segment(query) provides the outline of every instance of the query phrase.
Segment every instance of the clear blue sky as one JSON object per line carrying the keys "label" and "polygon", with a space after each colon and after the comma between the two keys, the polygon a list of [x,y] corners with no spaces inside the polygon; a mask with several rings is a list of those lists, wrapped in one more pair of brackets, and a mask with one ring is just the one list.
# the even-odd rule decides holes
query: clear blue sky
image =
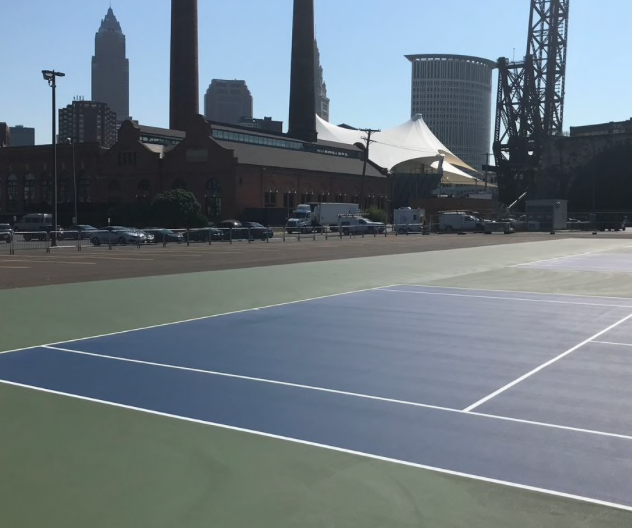
{"label": "clear blue sky", "polygon": [[[387,128],[407,120],[410,112],[410,65],[403,55],[417,53],[454,53],[475,55],[493,59],[503,56],[519,58],[525,53],[530,0],[316,0],[317,35],[331,103],[331,121],[337,124],[344,122],[364,127]],[[0,84],[0,121],[35,127],[37,143],[50,142],[50,90],[41,75],[41,69],[58,69],[68,75],[59,81],[58,104],[65,107],[76,94],[90,98],[90,63],[94,48],[94,36],[109,5],[109,0],[1,0],[0,17],[2,80]],[[287,123],[288,105],[292,0],[200,0],[200,98],[213,78],[245,79],[254,97],[255,117],[271,116]],[[629,119],[632,115],[630,51],[631,0],[571,0],[567,76],[567,90],[564,126],[569,126]],[[112,6],[126,36],[130,70],[130,104],[132,116],[144,124],[163,127],[168,125],[169,24],[170,0],[113,0]]]}

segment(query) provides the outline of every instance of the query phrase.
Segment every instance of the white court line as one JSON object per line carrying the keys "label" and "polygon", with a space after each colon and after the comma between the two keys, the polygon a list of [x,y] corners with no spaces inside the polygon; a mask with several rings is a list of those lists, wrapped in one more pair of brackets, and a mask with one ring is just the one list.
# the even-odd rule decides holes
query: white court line
{"label": "white court line", "polygon": [[630,297],[596,296],[588,294],[559,293],[513,290],[493,289],[488,289],[465,287],[452,286],[432,285],[408,283],[410,284],[399,284],[391,286],[386,286],[382,288],[376,288],[378,291],[384,288],[407,287],[411,287],[454,290],[469,291],[496,293],[501,293],[522,294],[537,295],[550,297],[554,296],[571,297],[576,297],[590,299],[630,300]]}
{"label": "white court line", "polygon": [[546,262],[549,262],[564,259],[572,258],[589,255],[593,255],[602,253],[606,254],[609,252],[615,251],[621,249],[626,249],[632,247],[632,244],[613,249],[614,248],[603,249],[576,254],[574,254],[546,259],[544,259],[517,264],[506,266],[511,268]]}
{"label": "white court line", "polygon": [[47,345],[38,348],[42,348],[103,359],[150,366],[181,371],[242,380],[282,386],[300,389],[384,402],[420,408],[466,415],[543,427],[599,436],[615,438],[632,441],[632,436],[622,434],[574,427],[509,417],[484,413],[470,412],[458,409],[397,399],[321,387],[249,376],[162,363],[146,361],[75,350],[54,346]]}
{"label": "white court line", "polygon": [[506,391],[544,369],[567,356],[606,333],[632,318],[632,314],[630,314],[610,326],[578,344],[554,358],[539,366],[487,396],[464,409],[465,412],[469,412],[480,406],[495,397]]}
{"label": "white court line", "polygon": [[603,341],[593,341],[593,343],[599,344],[610,345],[628,347],[632,347],[632,344],[615,342]]}
{"label": "white court line", "polygon": [[95,263],[89,262],[79,262],[77,261],[73,262],[56,260],[55,258],[52,258],[44,260],[38,259],[40,258],[34,259],[25,259],[23,258],[19,259],[15,258],[11,258],[11,259],[4,262],[8,262],[33,263],[60,264],[81,265],[95,265]]}
{"label": "white court line", "polygon": [[451,297],[490,299],[499,300],[542,303],[560,304],[569,305],[606,307],[632,309],[632,305],[619,305],[584,302],[564,301],[560,300],[508,297],[485,295],[460,294],[456,293],[436,292],[431,292],[404,290],[393,289],[392,287],[386,287],[382,288],[378,288],[376,291],[413,294],[420,295],[446,296]]}
{"label": "white court line", "polygon": [[268,305],[203,316],[182,320],[152,325],[90,336],[57,342],[51,343],[47,343],[5,351],[0,351],[0,355],[18,352],[44,346],[48,346],[66,344],[100,338],[163,327],[172,326],[198,321],[261,310],[291,305],[332,298],[372,291],[376,291],[379,287],[374,287],[308,298]]}
{"label": "white court line", "polygon": [[0,383],[12,386],[34,390],[54,395],[74,398],[80,400],[161,417],[253,435],[327,450],[394,464],[467,479],[538,493],[551,496],[575,500],[581,502],[603,506],[625,511],[632,511],[632,507],[625,505],[577,495],[485,477],[401,460],[338,447],[260,431],[232,426],[225,424],[180,416],[152,410],[81,396],[3,380],[0,379]]}

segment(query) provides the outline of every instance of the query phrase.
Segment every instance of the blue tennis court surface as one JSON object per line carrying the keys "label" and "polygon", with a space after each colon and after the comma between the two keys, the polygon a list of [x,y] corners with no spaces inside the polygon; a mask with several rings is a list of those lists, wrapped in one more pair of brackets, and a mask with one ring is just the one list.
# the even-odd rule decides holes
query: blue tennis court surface
{"label": "blue tennis court surface", "polygon": [[632,299],[572,296],[408,286],[393,286],[17,351],[0,355],[0,382],[9,383],[220,426],[230,427],[445,471],[604,502],[632,508],[632,316]]}

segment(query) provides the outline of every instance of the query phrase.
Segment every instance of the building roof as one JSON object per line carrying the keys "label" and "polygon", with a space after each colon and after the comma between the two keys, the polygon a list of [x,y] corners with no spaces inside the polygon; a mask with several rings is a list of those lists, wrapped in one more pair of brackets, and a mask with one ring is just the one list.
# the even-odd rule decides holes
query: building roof
{"label": "building roof", "polygon": [[[344,175],[362,175],[363,161],[361,157],[347,157],[340,154],[350,146],[334,142],[320,141],[306,150],[279,148],[263,145],[245,143],[214,138],[216,142],[225,148],[233,150],[238,162],[243,165],[267,166],[281,168],[326,172]],[[370,177],[386,177],[371,164],[367,164],[366,175]]]}
{"label": "building roof", "polygon": [[183,131],[164,128],[147,126],[143,125],[136,125],[140,129],[141,135],[150,135],[154,136],[178,139],[182,140],[186,138],[186,132]]}
{"label": "building roof", "polygon": [[119,22],[116,17],[111,7],[110,7],[107,12],[105,17],[102,20],[99,32],[102,33],[112,31],[110,32],[122,33],[122,29]]}
{"label": "building roof", "polygon": [[419,61],[444,60],[451,60],[469,62],[474,62],[485,65],[492,69],[497,68],[497,61],[490,60],[485,58],[467,55],[451,54],[416,54],[412,55],[404,55],[411,62]]}

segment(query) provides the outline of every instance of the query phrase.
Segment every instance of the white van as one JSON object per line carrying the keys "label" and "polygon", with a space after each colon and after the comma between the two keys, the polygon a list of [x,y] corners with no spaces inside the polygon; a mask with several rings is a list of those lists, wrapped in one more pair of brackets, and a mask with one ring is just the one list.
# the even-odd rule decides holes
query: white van
{"label": "white van", "polygon": [[40,213],[31,213],[23,216],[15,225],[15,230],[20,231],[33,232],[45,230],[52,228],[52,214]]}
{"label": "white van", "polygon": [[441,214],[439,218],[439,231],[448,233],[470,231],[470,232],[481,231],[484,229],[482,221],[473,215],[461,212],[447,212]]}

